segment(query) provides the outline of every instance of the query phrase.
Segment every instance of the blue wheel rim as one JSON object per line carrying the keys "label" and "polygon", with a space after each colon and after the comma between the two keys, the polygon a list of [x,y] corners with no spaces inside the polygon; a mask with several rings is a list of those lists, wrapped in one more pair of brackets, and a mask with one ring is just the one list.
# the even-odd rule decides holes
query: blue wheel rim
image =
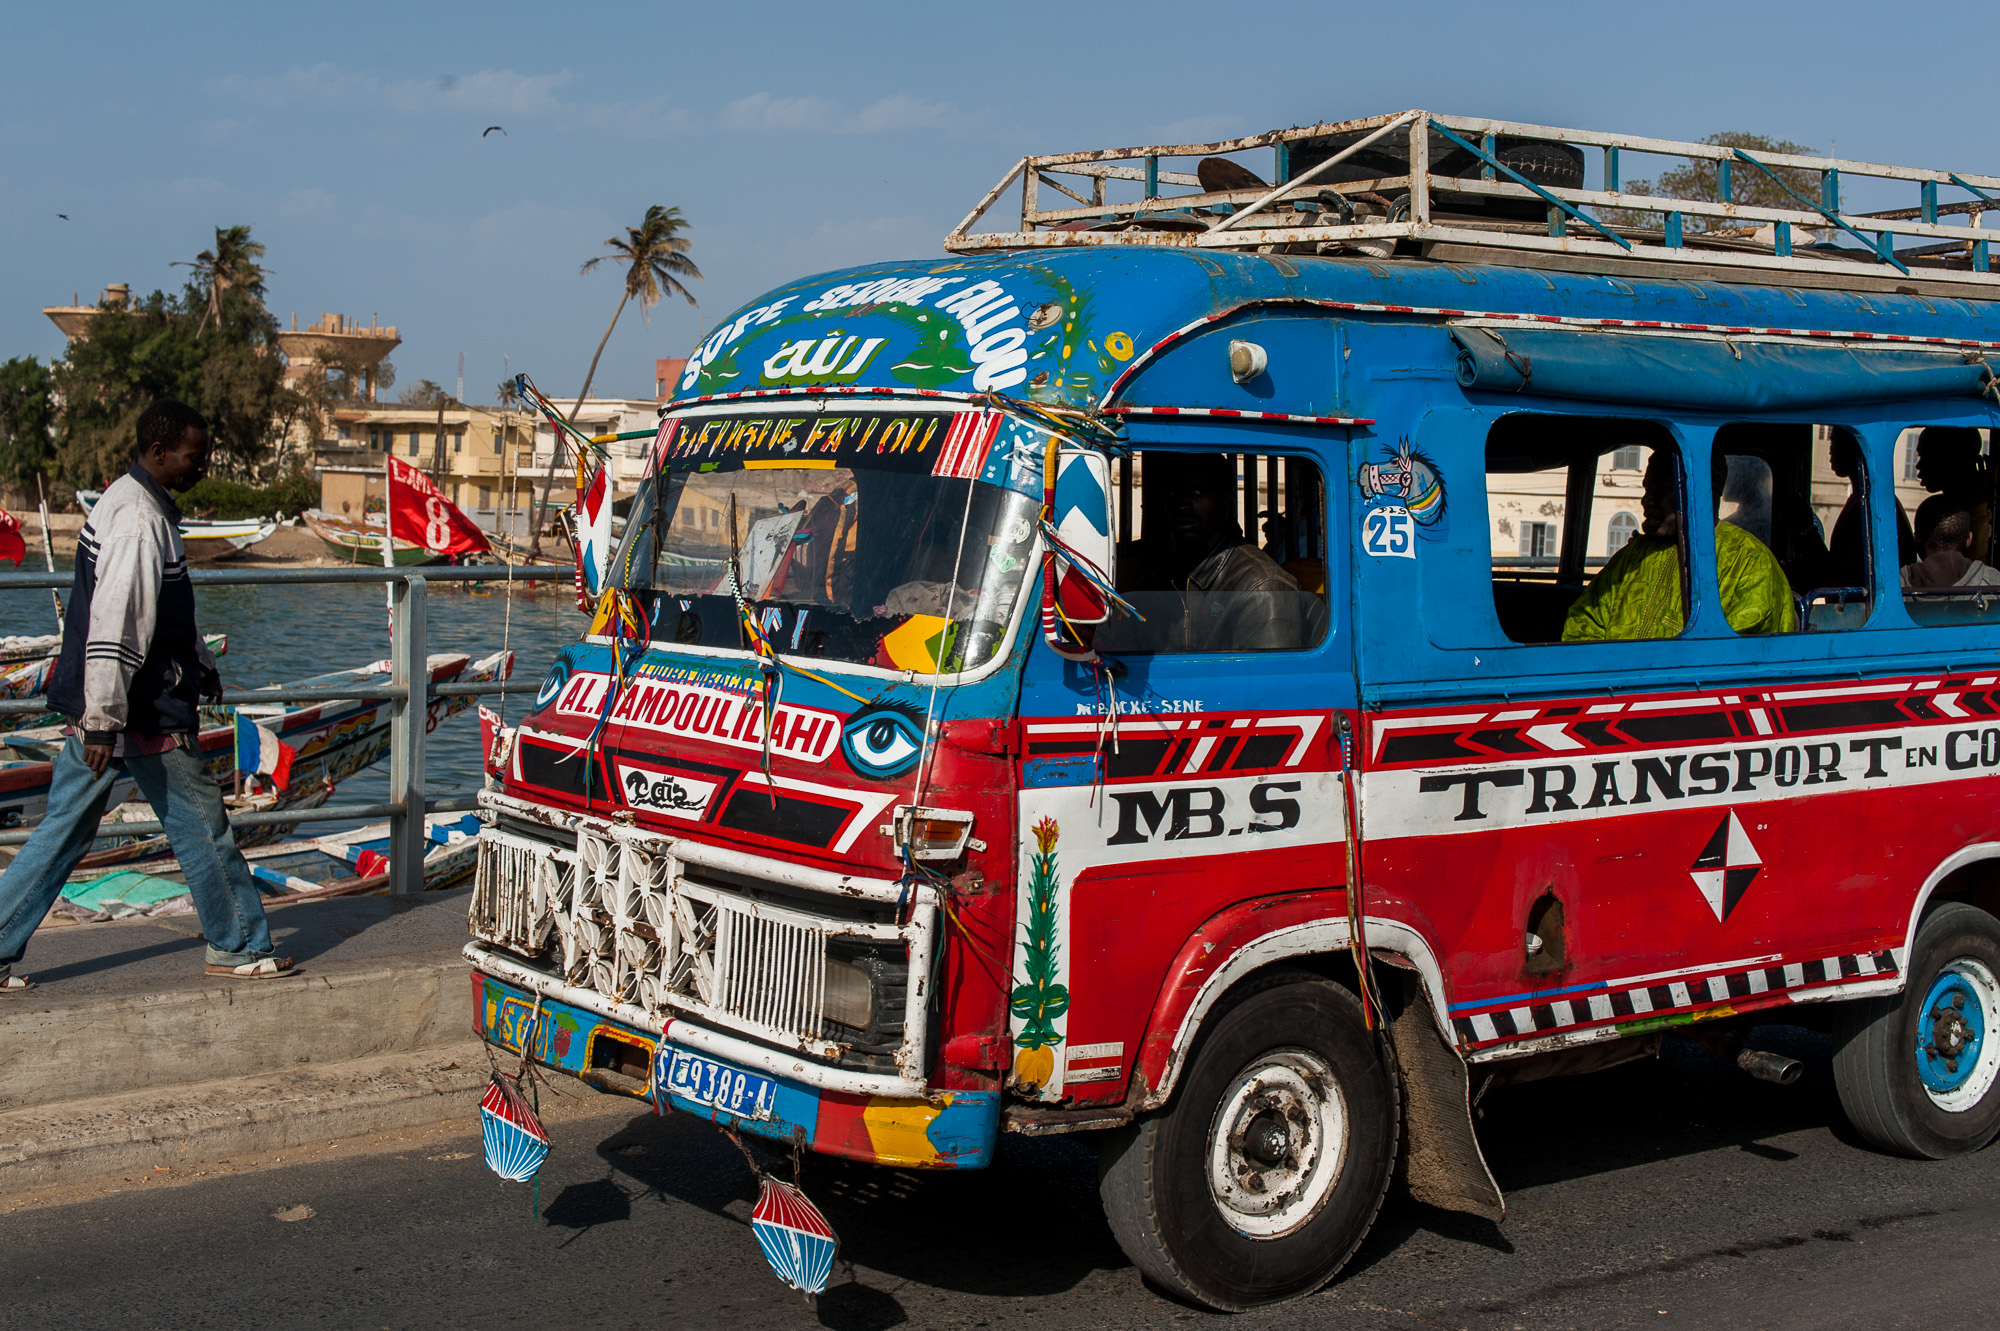
{"label": "blue wheel rim", "polygon": [[1919,1075],[1927,1090],[1945,1096],[1966,1087],[1979,1063],[1985,1036],[1985,1013],[1972,981],[1956,968],[1948,968],[1938,976],[1924,1000],[1917,1029],[1916,1052]]}

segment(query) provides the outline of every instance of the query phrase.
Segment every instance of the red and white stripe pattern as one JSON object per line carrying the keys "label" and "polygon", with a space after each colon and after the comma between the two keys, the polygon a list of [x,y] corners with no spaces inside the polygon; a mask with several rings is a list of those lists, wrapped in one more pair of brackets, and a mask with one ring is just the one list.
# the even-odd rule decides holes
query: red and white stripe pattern
{"label": "red and white stripe pattern", "polygon": [[1102,410],[1109,415],[1164,417],[1194,417],[1256,420],[1332,426],[1374,425],[1374,418],[1312,415],[1230,409],[1165,406],[1108,406]]}
{"label": "red and white stripe pattern", "polygon": [[954,414],[932,475],[945,478],[975,479],[983,468],[987,452],[1000,425],[1001,413],[996,411],[970,411]]}
{"label": "red and white stripe pattern", "polygon": [[653,467],[657,469],[664,464],[680,426],[680,418],[673,416],[665,416],[660,422],[653,449]]}
{"label": "red and white stripe pattern", "polygon": [[1747,326],[1542,314],[1328,300],[1303,297],[1274,297],[1250,300],[1197,319],[1167,334],[1136,356],[1106,390],[1099,408],[1104,411],[1131,379],[1160,352],[1185,337],[1252,308],[1283,305],[1365,313],[1448,319],[1471,319],[1595,329],[1628,329],[1697,333],[1744,337],[1753,336],[1822,341],[1848,341],[2000,352],[2000,341],[1924,336],[1848,330]]}

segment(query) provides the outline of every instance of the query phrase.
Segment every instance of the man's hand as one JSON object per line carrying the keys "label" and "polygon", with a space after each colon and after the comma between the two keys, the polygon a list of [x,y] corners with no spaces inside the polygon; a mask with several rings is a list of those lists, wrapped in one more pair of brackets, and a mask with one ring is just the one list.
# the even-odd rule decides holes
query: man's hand
{"label": "man's hand", "polygon": [[201,672],[200,693],[202,698],[211,703],[220,703],[223,691],[223,685],[218,671],[204,667]]}
{"label": "man's hand", "polygon": [[85,744],[82,749],[83,761],[96,776],[102,776],[112,757],[112,744]]}

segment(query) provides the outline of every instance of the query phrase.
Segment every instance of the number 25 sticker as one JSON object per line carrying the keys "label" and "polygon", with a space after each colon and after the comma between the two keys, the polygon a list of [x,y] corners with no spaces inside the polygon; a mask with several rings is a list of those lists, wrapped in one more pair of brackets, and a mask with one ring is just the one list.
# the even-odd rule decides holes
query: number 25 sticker
{"label": "number 25 sticker", "polygon": [[1414,559],[1416,555],[1415,525],[1410,512],[1402,507],[1386,506],[1369,510],[1364,516],[1364,549],[1368,554],[1378,557],[1398,557]]}

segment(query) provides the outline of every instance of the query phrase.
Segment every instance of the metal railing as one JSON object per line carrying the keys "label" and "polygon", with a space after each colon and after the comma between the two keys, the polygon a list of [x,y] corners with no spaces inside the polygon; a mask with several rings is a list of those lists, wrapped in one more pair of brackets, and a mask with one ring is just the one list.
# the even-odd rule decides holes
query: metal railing
{"label": "metal railing", "polygon": [[[1887,285],[1917,277],[1988,298],[2000,282],[1984,214],[2000,210],[2000,177],[1409,110],[1201,144],[1159,145],[1025,156],[1016,163],[943,241],[953,253],[1059,246],[1134,244],[1302,253],[1390,254],[1399,239],[1421,243],[1429,257],[1601,271],[1634,261],[1739,270],[1740,280],[1775,280],[1780,273],[1814,273],[1822,286]],[[1715,180],[1715,201],[1628,190],[1620,158],[1625,152],[1674,159]],[[1511,144],[1559,145],[1575,155],[1575,178],[1566,184],[1538,183],[1508,161]],[[1261,148],[1274,149],[1271,184],[1244,167],[1204,185],[1197,171],[1164,170],[1161,163],[1219,157]],[[1914,189],[1913,206],[1861,213],[1846,210],[1842,183],[1859,179]],[[973,231],[1017,179],[1021,186],[1018,230]],[[1600,189],[1582,188],[1585,150],[1602,152]],[[1140,199],[1108,200],[1107,181],[1138,182]],[[1433,149],[1442,148],[1463,169],[1441,174],[1432,167]],[[1503,199],[1514,206],[1501,215],[1481,208]],[[1931,242],[1898,249],[1898,240]]]}
{"label": "metal railing", "polygon": [[[504,566],[421,566],[406,568],[248,569],[197,569],[189,575],[196,585],[324,584],[390,584],[391,676],[389,684],[224,691],[221,705],[384,699],[390,701],[390,798],[387,803],[328,805],[319,808],[236,813],[228,821],[236,828],[387,818],[390,824],[390,893],[402,894],[422,891],[428,841],[422,815],[434,812],[470,811],[476,807],[475,796],[430,800],[425,798],[424,749],[430,698],[536,692],[538,683],[429,683],[426,612],[428,583],[528,581],[521,569]],[[65,589],[72,585],[73,573],[0,573],[0,590]],[[165,831],[159,822],[100,822],[98,836],[152,836]],[[46,713],[44,699],[0,701],[0,718]],[[0,832],[0,845],[24,844],[34,829]]]}

